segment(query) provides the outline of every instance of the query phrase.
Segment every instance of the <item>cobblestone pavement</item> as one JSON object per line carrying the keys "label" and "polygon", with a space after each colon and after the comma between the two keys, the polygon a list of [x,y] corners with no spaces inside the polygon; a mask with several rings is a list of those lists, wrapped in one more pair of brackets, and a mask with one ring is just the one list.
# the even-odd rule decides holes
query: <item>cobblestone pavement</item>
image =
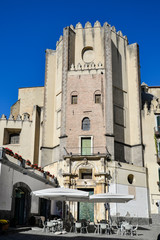
{"label": "cobblestone pavement", "polygon": [[106,239],[123,240],[121,239],[128,240],[133,240],[131,239],[140,240],[158,240],[158,236],[160,233],[160,225],[155,225],[151,226],[140,226],[138,230],[138,235],[133,237],[129,236],[121,236],[114,234],[110,235],[102,234],[102,235],[90,233],[88,234],[82,234],[68,233],[64,235],[55,236],[57,235],[50,233],[44,233],[43,234],[42,229],[34,227],[32,230],[19,232],[14,232],[16,233],[11,232],[0,236],[0,240],[69,240],[67,239],[76,240],[91,240],[89,239],[96,240],[102,240]]}

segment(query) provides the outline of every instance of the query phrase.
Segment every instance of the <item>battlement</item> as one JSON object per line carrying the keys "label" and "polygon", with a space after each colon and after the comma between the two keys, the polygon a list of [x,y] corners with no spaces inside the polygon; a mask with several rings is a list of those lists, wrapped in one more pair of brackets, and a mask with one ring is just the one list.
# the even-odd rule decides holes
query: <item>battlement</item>
{"label": "battlement", "polygon": [[12,114],[11,113],[8,119],[7,118],[3,113],[0,119],[1,120],[12,121],[16,122],[15,121],[21,122],[19,121],[27,121],[31,122],[30,119],[30,115],[27,113],[25,113],[21,116],[19,113],[16,118],[16,120]]}
{"label": "battlement", "polygon": [[[84,28],[83,27],[81,23],[79,22],[77,23],[75,27],[72,25],[68,26],[68,28],[70,28],[74,33],[78,33],[79,30],[87,30],[94,29],[92,30],[96,29],[95,30],[99,28],[100,29],[104,28],[106,26],[114,33],[118,36],[122,38],[128,42],[128,40],[127,36],[123,35],[122,31],[121,30],[117,31],[116,30],[115,26],[112,26],[107,22],[104,23],[102,27],[99,21],[96,21],[93,26],[92,25],[89,21],[87,23],[86,21]],[[56,44],[56,48],[58,46],[63,39],[63,38],[62,34]]]}

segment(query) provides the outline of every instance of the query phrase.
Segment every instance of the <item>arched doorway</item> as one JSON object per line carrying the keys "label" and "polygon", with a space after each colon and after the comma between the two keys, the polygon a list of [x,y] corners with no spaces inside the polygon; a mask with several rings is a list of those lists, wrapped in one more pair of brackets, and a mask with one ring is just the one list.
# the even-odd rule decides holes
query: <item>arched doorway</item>
{"label": "arched doorway", "polygon": [[12,210],[12,214],[15,221],[17,225],[25,225],[28,223],[29,213],[30,215],[31,198],[30,194],[31,192],[30,188],[25,183],[19,182],[20,183],[16,183],[13,187],[13,193]]}

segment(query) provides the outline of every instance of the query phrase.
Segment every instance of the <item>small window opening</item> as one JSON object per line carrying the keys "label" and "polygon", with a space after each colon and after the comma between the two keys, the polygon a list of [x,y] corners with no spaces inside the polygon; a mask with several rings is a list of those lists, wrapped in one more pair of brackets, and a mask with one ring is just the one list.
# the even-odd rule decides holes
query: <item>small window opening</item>
{"label": "small window opening", "polygon": [[77,104],[78,97],[76,96],[78,95],[72,95],[71,98],[71,104]]}
{"label": "small window opening", "polygon": [[132,184],[134,179],[134,175],[133,174],[129,174],[128,177],[128,181],[131,185]]}
{"label": "small window opening", "polygon": [[95,103],[101,103],[101,94],[95,94]]}
{"label": "small window opening", "polygon": [[79,175],[80,179],[92,179],[92,169],[80,169]]}

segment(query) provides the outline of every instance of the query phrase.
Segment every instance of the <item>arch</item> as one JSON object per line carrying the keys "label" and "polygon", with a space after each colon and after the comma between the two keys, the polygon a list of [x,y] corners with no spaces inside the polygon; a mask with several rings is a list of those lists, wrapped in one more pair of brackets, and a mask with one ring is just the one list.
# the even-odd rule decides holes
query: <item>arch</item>
{"label": "arch", "polygon": [[77,170],[78,172],[81,167],[84,168],[86,167],[86,169],[92,168],[90,169],[95,169],[95,172],[98,172],[98,167],[94,164],[91,162],[90,162],[85,166],[84,167],[84,162],[80,162],[79,164],[79,162],[74,166],[73,171],[73,173],[76,174]]}
{"label": "arch", "polygon": [[13,221],[14,219],[14,224],[23,225],[27,224],[30,216],[31,202],[31,194],[30,196],[31,191],[30,187],[26,184],[22,182],[18,182],[13,185],[12,196],[12,205],[11,214]]}
{"label": "arch", "polygon": [[86,117],[82,119],[82,130],[87,131],[91,130],[90,129],[90,119],[87,117]]}

